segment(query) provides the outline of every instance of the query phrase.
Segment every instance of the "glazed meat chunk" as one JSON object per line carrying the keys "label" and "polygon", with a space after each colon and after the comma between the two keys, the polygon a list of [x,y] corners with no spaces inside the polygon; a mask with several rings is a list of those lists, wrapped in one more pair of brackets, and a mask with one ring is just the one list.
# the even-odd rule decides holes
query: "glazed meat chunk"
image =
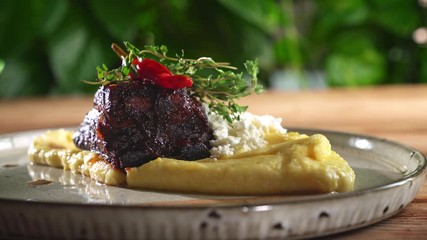
{"label": "glazed meat chunk", "polygon": [[136,167],[160,157],[165,157],[186,160],[195,160],[209,157],[210,146],[209,142],[212,138],[212,134],[204,107],[190,95],[187,88],[182,88],[177,90],[161,88],[155,85],[141,81],[133,80],[103,86],[96,92],[94,100],[94,107],[85,117],[79,128],[74,135],[74,142],[80,148],[86,150],[92,150],[104,155],[113,166],[122,169],[129,167]]}

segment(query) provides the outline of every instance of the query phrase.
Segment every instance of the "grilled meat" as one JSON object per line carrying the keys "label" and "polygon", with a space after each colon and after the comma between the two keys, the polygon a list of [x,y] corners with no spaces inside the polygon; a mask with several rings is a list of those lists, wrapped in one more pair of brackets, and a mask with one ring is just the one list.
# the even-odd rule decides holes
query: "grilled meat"
{"label": "grilled meat", "polygon": [[136,167],[160,157],[166,157],[185,160],[194,160],[209,157],[210,146],[209,142],[213,137],[204,108],[197,100],[191,97],[187,88],[183,88],[175,90],[162,88],[144,81],[132,80],[103,86],[96,92],[94,100],[94,107],[85,117],[79,128],[74,135],[74,143],[81,149],[96,151],[105,156],[107,160],[115,167],[122,169],[129,167]]}

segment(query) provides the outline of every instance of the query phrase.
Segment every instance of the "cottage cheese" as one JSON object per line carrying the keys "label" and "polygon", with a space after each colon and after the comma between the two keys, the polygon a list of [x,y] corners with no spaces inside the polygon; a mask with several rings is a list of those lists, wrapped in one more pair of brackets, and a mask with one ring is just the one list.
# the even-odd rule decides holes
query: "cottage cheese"
{"label": "cottage cheese", "polygon": [[211,157],[216,158],[227,157],[259,148],[264,147],[268,144],[266,137],[270,135],[284,134],[288,131],[281,126],[282,118],[276,118],[269,115],[259,116],[246,112],[240,115],[240,120],[237,120],[230,124],[220,116],[212,113],[208,115],[210,125],[215,139],[210,142],[212,147],[210,151]]}

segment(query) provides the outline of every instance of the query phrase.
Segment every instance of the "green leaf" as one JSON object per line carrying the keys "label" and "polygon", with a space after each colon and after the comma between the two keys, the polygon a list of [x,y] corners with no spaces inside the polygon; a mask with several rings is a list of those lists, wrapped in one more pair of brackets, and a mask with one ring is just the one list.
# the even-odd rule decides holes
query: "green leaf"
{"label": "green leaf", "polygon": [[3,73],[5,65],[5,61],[2,59],[0,59],[0,75]]}
{"label": "green leaf", "polygon": [[137,31],[137,20],[139,13],[143,11],[141,7],[131,1],[119,2],[112,4],[103,0],[89,0],[88,2],[91,8],[90,10],[94,15],[100,25],[99,27],[106,30],[117,41],[121,41],[134,39]]}
{"label": "green leaf", "polygon": [[19,56],[12,58],[8,58],[4,59],[3,66],[4,67],[3,71],[0,71],[0,98],[10,98],[20,96],[26,96],[47,94],[50,90],[50,77],[45,69],[37,67],[37,63],[41,60],[33,58],[26,58]]}
{"label": "green leaf", "polygon": [[379,84],[385,80],[386,72],[386,66],[384,57],[372,47],[367,49],[360,49],[360,53],[355,55],[352,54],[338,53],[333,54],[326,59],[326,72],[328,83],[332,86],[359,86]]}
{"label": "green leaf", "polygon": [[298,39],[287,38],[283,38],[279,40],[275,43],[274,49],[275,57],[278,64],[283,67],[294,67],[298,68],[298,67],[303,65],[303,61],[302,57],[299,52],[300,50],[300,44]]}
{"label": "green leaf", "polygon": [[375,45],[375,39],[372,39],[366,31],[348,31],[337,35],[332,43],[333,48],[330,55],[326,59],[326,76],[330,85],[335,86],[357,86],[378,84],[385,81],[387,71],[386,58]]}
{"label": "green leaf", "polygon": [[50,35],[55,34],[55,32],[58,28],[66,16],[67,11],[70,7],[68,1],[61,1],[39,0],[33,0],[33,5],[34,7],[33,12],[34,16],[32,21],[35,26],[34,26],[42,36],[46,38],[50,37]]}
{"label": "green leaf", "polygon": [[15,54],[19,53],[28,48],[38,33],[36,26],[32,22],[34,11],[33,1],[0,1],[0,55],[3,57],[13,56]]}
{"label": "green leaf", "polygon": [[372,9],[371,14],[372,19],[381,26],[394,34],[398,36],[407,38],[411,36],[412,32],[424,23],[420,20],[420,15],[416,12],[420,11],[420,7],[416,1],[389,0],[386,1],[382,0],[372,0],[371,3],[373,5]]}
{"label": "green leaf", "polygon": [[242,18],[268,33],[274,33],[279,27],[283,25],[284,17],[285,17],[278,6],[276,1],[270,0],[255,1],[239,0],[218,0],[222,5]]}
{"label": "green leaf", "polygon": [[314,24],[313,31],[313,35],[320,36],[324,39],[334,33],[334,31],[354,26],[359,26],[365,23],[369,20],[369,14],[370,10],[368,5],[365,0],[335,1],[337,0],[325,0],[321,1],[316,1],[317,8],[315,14]]}
{"label": "green leaf", "polygon": [[[52,71],[56,80],[56,92],[63,93],[74,93],[91,91],[95,88],[81,82],[83,80],[90,81],[96,77],[96,67],[101,63],[111,64],[112,60],[115,56],[112,52],[106,53],[104,48],[109,48],[110,44],[108,40],[97,34],[89,23],[83,18],[76,18],[79,14],[78,10],[74,9],[74,11],[70,11],[70,15],[62,25],[67,26],[59,31],[50,39],[48,51]],[[79,19],[79,21],[74,20]]]}

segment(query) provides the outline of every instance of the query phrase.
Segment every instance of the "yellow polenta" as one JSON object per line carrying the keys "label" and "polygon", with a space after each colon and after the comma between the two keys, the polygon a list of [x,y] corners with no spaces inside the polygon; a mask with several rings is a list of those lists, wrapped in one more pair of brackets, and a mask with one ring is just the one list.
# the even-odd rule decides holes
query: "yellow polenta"
{"label": "yellow polenta", "polygon": [[36,137],[30,146],[28,151],[28,155],[31,162],[44,165],[61,168],[65,170],[70,170],[75,173],[86,175],[97,181],[111,185],[122,185],[126,183],[126,175],[120,170],[112,168],[111,165],[103,161],[102,157],[95,153],[90,151],[82,151],[75,146],[72,139],[72,132],[60,129],[61,130],[48,131],[43,135]]}
{"label": "yellow polenta", "polygon": [[281,136],[270,136],[271,140],[267,146],[251,151],[239,154],[223,159],[203,159],[196,161],[187,161],[165,158],[159,158],[139,167],[127,168],[125,173],[113,168],[98,155],[89,151],[82,151],[76,148],[72,141],[72,133],[64,130],[47,131],[47,133],[35,139],[29,150],[29,157],[32,162],[62,168],[86,175],[98,181],[111,185],[126,185],[130,187],[167,191],[216,194],[247,195],[255,195],[293,193],[312,193],[345,192],[353,190],[355,178],[355,174],[346,161],[333,151],[327,138],[319,134],[308,136],[295,133],[287,133]]}

